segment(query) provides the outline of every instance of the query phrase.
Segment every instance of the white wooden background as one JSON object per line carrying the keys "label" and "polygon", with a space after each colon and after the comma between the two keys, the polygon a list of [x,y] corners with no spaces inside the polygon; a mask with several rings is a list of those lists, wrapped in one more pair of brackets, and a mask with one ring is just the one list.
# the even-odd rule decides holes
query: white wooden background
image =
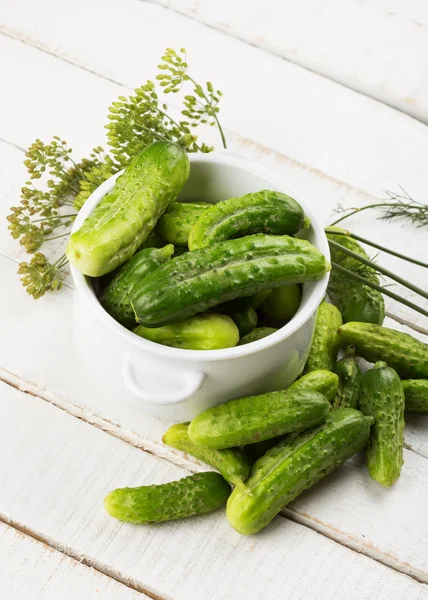
{"label": "white wooden background", "polygon": [[[377,599],[428,599],[428,416],[407,418],[405,464],[398,484],[386,491],[369,478],[360,458],[354,459],[298,500],[259,535],[245,539],[230,529],[221,510],[203,518],[156,526],[137,527],[116,523],[105,515],[101,499],[114,487],[171,480],[201,469],[198,463],[163,446],[160,439],[168,424],[132,411],[117,398],[102,396],[85,372],[72,341],[70,280],[61,292],[33,301],[24,291],[16,274],[17,263],[27,256],[7,232],[6,214],[19,202],[19,190],[25,179],[23,151],[37,136],[46,141],[56,134],[69,141],[78,158],[104,139],[105,110],[112,100],[152,77],[164,47],[186,47],[194,77],[212,80],[224,93],[221,117],[230,148],[245,152],[284,177],[306,195],[327,225],[337,204],[362,207],[401,185],[418,201],[428,202],[428,4],[423,0],[156,0],[36,0],[0,2],[0,272],[0,597],[5,600],[84,598],[147,598],[167,600]],[[348,222],[355,231],[415,256],[428,255],[427,229],[376,220],[377,215],[366,212]],[[387,325],[428,340],[428,320],[393,302],[388,302]],[[427,287],[426,272],[381,254],[382,263]],[[413,294],[399,291],[427,308]]]}

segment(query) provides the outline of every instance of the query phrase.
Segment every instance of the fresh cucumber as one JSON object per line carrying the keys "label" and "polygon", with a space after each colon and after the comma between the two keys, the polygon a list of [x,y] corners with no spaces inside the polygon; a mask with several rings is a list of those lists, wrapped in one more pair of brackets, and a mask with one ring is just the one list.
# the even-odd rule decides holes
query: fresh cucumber
{"label": "fresh cucumber", "polygon": [[418,379],[420,380],[403,380],[402,384],[405,396],[405,406],[406,410],[418,412],[428,412],[428,380]]}
{"label": "fresh cucumber", "polygon": [[337,335],[337,329],[342,323],[342,318],[338,309],[333,305],[326,302],[322,302],[317,311],[315,327],[308,358],[304,370],[305,373],[319,369],[332,370],[336,361],[339,345]]}
{"label": "fresh cucumber", "polygon": [[205,202],[173,202],[160,218],[156,226],[155,230],[159,237],[167,242],[182,247],[187,247],[190,231],[193,225],[206,210],[213,205]]}

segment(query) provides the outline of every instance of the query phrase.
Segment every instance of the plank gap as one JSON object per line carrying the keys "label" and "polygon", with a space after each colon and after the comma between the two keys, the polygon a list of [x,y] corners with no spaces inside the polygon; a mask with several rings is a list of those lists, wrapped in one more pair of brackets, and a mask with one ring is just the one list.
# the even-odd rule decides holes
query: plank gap
{"label": "plank gap", "polygon": [[136,592],[144,594],[153,600],[171,600],[169,597],[160,595],[149,589],[147,589],[139,583],[135,581],[123,576],[120,572],[105,565],[99,561],[91,558],[84,554],[76,552],[71,548],[60,543],[40,533],[29,527],[15,521],[0,513],[0,522],[14,529],[24,535],[31,538],[36,541],[43,544],[68,557],[84,565],[93,569],[103,575],[108,577],[129,588]]}
{"label": "plank gap", "polygon": [[353,537],[345,534],[331,525],[323,522],[304,512],[299,512],[292,508],[286,508],[281,511],[280,515],[293,521],[309,528],[337,543],[382,564],[391,569],[397,572],[405,575],[418,582],[426,586],[428,580],[424,574],[406,563],[400,565],[393,556],[383,552],[372,546],[364,544]]}

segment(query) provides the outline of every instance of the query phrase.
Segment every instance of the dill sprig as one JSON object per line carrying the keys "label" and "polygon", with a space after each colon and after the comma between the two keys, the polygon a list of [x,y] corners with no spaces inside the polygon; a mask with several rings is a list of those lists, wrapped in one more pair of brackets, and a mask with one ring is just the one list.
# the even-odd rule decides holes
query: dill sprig
{"label": "dill sprig", "polygon": [[108,153],[99,146],[94,148],[88,157],[76,162],[72,156],[72,150],[65,141],[56,136],[47,144],[38,139],[27,149],[25,163],[30,178],[22,189],[20,205],[11,208],[8,217],[10,234],[30,253],[36,252],[30,262],[21,262],[19,269],[23,284],[34,298],[40,298],[45,292],[59,289],[63,283],[61,270],[67,263],[65,255],[53,264],[39,249],[46,242],[68,236],[71,224],[77,213],[95,189],[111,176],[127,166],[134,156],[145,147],[158,140],[176,142],[188,152],[209,152],[214,149],[204,143],[198,143],[194,128],[205,123],[218,126],[225,148],[226,142],[218,117],[221,92],[214,89],[211,83],[206,83],[206,89],[188,75],[184,49],[179,50],[183,57],[171,49],[167,49],[159,66],[161,72],[158,77],[163,93],[177,92],[183,82],[191,82],[195,96],[186,96],[183,101],[182,119],[176,121],[167,113],[168,107],[161,100],[153,82],[149,80],[128,97],[121,96],[109,107],[107,130]]}
{"label": "dill sprig", "polygon": [[389,190],[384,190],[388,198],[383,201],[360,207],[353,207],[345,208],[339,204],[334,211],[336,214],[343,215],[332,223],[331,226],[336,225],[346,219],[365,210],[375,209],[379,209],[384,212],[378,219],[389,220],[395,219],[399,220],[410,221],[418,227],[428,225],[428,204],[421,203],[415,200],[399,185],[400,192],[393,192]]}

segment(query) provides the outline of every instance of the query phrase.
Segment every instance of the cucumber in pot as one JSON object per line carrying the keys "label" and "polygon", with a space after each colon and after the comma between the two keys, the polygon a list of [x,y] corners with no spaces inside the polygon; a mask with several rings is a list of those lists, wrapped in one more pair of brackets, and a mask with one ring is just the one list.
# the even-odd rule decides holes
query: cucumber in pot
{"label": "cucumber in pot", "polygon": [[187,247],[190,230],[194,224],[205,211],[212,205],[205,202],[173,202],[160,218],[156,226],[155,231],[162,239],[177,246]]}
{"label": "cucumber in pot", "polygon": [[290,321],[297,311],[300,305],[302,296],[301,287],[297,284],[291,284],[293,285],[284,286],[274,289],[266,300],[260,305],[260,312],[265,316],[273,321],[286,323],[286,322]]}
{"label": "cucumber in pot", "polygon": [[211,408],[203,412],[190,422],[188,431],[190,439],[196,444],[208,448],[229,448],[253,443],[278,436],[287,433],[306,429],[324,421],[330,409],[330,405],[327,399],[320,393],[311,391],[285,390],[254,396],[239,398]]}
{"label": "cucumber in pot", "polygon": [[139,251],[124,265],[120,269],[113,279],[104,290],[101,296],[100,301],[107,312],[115,319],[124,326],[129,328],[136,325],[136,320],[132,305],[129,299],[129,295],[136,284],[170,258],[174,251],[173,245],[168,245],[163,248],[147,248]]}
{"label": "cucumber in pot", "polygon": [[165,210],[176,198],[186,182],[189,174],[189,160],[184,150],[170,142],[155,142],[140,152],[117,180],[114,187],[97,205],[91,215],[86,218],[79,230],[72,234],[68,243],[66,252],[69,260],[82,274],[97,277],[109,272],[129,259],[144,242]]}
{"label": "cucumber in pot", "polygon": [[233,347],[238,343],[239,337],[239,333],[238,328],[234,322],[229,316],[225,315],[210,313],[205,313],[190,317],[181,322],[171,324],[156,328],[149,328],[139,325],[133,331],[139,336],[157,343],[177,348],[193,350],[212,350]]}
{"label": "cucumber in pot", "polygon": [[374,368],[366,372],[362,379],[359,401],[360,408],[363,413],[374,417],[375,423],[372,429],[367,450],[367,466],[371,477],[384,486],[389,487],[397,480],[400,474],[403,461],[404,415],[404,391],[399,377],[395,370],[387,366],[385,362],[380,361],[375,364]]}
{"label": "cucumber in pot", "polygon": [[249,334],[242,337],[239,342],[239,346],[254,342],[270,335],[278,330],[277,328],[269,327],[261,327],[253,329]]}
{"label": "cucumber in pot", "polygon": [[328,416],[324,424],[299,434],[291,434],[270,450],[254,464],[244,490],[234,489],[227,503],[226,514],[229,522],[235,530],[244,535],[254,534],[266,527],[276,514],[305,490],[309,488],[349,458],[364,448],[367,442],[373,418],[364,416],[360,411],[348,408],[335,411]]}
{"label": "cucumber in pot", "polygon": [[256,233],[261,233],[283,235],[292,235],[296,233],[304,226],[309,226],[309,221],[305,217],[302,207],[291,197],[279,192],[267,190],[259,191],[237,198],[232,198],[211,206],[198,220],[193,226],[190,232],[188,245],[191,251],[202,248],[211,244]]}
{"label": "cucumber in pot", "polygon": [[339,385],[339,376],[331,371],[319,369],[310,372],[302,376],[289,386],[288,390],[293,391],[315,391],[320,393],[327,398],[328,402],[332,402],[337,393]]}
{"label": "cucumber in pot", "polygon": [[326,302],[322,302],[317,311],[315,327],[308,358],[304,368],[304,372],[321,369],[332,370],[336,361],[339,345],[337,335],[337,329],[342,323],[342,318],[338,309],[333,305]]}
{"label": "cucumber in pot", "polygon": [[221,305],[221,309],[227,314],[237,311],[245,310],[249,308],[258,309],[261,304],[269,297],[273,290],[271,289],[265,289],[251,296],[241,297],[235,299],[225,303]]}
{"label": "cucumber in pot", "polygon": [[256,311],[251,307],[244,308],[235,310],[228,310],[226,306],[229,303],[226,303],[217,307],[218,311],[229,315],[238,327],[239,333],[241,337],[247,335],[253,331],[257,325],[258,320],[258,316]]}
{"label": "cucumber in pot", "polygon": [[405,396],[405,406],[406,410],[418,412],[428,412],[428,380],[403,380],[402,384]]}
{"label": "cucumber in pot", "polygon": [[333,403],[333,409],[346,408],[358,408],[360,385],[361,385],[362,373],[354,357],[350,356],[347,356],[337,362],[334,368],[335,372],[339,377],[340,382],[338,392]]}
{"label": "cucumber in pot", "polygon": [[193,443],[188,436],[188,424],[184,423],[174,425],[170,427],[163,437],[163,442],[172,447],[187,453],[213,467],[218,470],[225,479],[234,486],[241,486],[248,476],[250,467],[247,459],[243,453],[238,448],[224,449],[219,450],[203,448]]}
{"label": "cucumber in pot", "polygon": [[105,508],[109,515],[121,521],[138,524],[169,521],[206,513],[212,511],[225,504],[231,489],[222,476],[213,472],[206,472],[189,476],[177,481],[159,485],[152,485],[133,488],[122,488],[116,489],[109,493],[104,501]]}
{"label": "cucumber in pot", "polygon": [[428,378],[428,345],[421,342],[408,334],[373,324],[357,322],[351,322],[345,324],[338,329],[338,335],[341,346],[346,347],[350,345],[355,346],[358,355],[373,363],[382,360],[395,369],[402,379],[424,379]]}
{"label": "cucumber in pot", "polygon": [[[333,268],[330,277],[328,292],[331,301],[339,308],[344,322],[357,321],[372,323],[382,325],[384,318],[384,301],[381,293],[357,281],[347,278],[345,274],[340,273]],[[369,258],[365,251],[356,240],[344,235],[338,235],[345,230],[336,227],[328,227],[337,230],[338,234],[327,234],[328,239],[336,242],[365,258]],[[358,268],[361,263],[334,247],[330,247],[331,261],[351,270]],[[375,270],[365,266],[363,276],[373,283],[379,284],[379,279]]]}
{"label": "cucumber in pot", "polygon": [[154,327],[182,320],[194,314],[202,312],[214,306],[241,296],[250,296],[262,290],[277,287],[285,284],[320,280],[331,267],[320,251],[307,241],[285,236],[272,236],[258,234],[238,239],[220,242],[175,258],[162,266],[134,287],[131,299],[139,321],[143,326]]}

